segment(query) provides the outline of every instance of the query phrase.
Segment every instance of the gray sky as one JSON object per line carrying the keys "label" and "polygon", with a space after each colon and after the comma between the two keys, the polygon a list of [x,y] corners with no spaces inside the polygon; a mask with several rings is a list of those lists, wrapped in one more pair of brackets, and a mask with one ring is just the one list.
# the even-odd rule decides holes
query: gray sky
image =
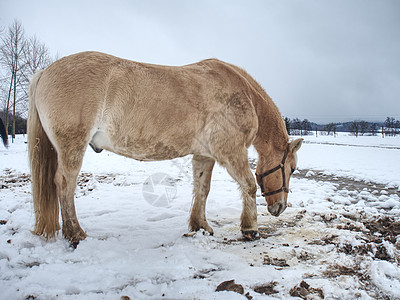
{"label": "gray sky", "polygon": [[245,68],[265,89],[278,105],[282,114],[291,118],[298,117],[321,123],[359,119],[383,121],[388,115],[400,119],[400,0],[303,0],[189,1],[118,1],[97,0],[93,1],[42,1],[0,0],[0,26],[7,27],[16,18],[23,24],[27,35],[35,35],[43,41],[54,55],[64,56],[81,51],[92,50],[101,51],[132,60],[169,65],[183,65],[211,57],[219,58]]}

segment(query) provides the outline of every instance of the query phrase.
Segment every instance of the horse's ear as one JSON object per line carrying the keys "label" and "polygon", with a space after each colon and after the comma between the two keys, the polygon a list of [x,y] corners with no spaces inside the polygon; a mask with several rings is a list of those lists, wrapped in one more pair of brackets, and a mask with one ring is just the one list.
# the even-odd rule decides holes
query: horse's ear
{"label": "horse's ear", "polygon": [[297,152],[300,148],[302,144],[304,139],[302,138],[298,138],[300,139],[297,139],[291,142],[289,146],[291,152],[293,153]]}

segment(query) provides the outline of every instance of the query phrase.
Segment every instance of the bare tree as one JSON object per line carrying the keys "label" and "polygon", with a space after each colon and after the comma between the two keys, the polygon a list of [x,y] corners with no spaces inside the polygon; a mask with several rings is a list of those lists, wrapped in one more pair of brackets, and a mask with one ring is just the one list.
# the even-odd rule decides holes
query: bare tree
{"label": "bare tree", "polygon": [[284,117],[284,120],[286,128],[288,135],[292,134],[291,133],[291,122],[290,118],[286,117]]}
{"label": "bare tree", "polygon": [[45,68],[53,62],[52,58],[50,57],[49,52],[45,44],[40,41],[35,35],[27,40],[27,43],[24,54],[24,59],[26,67],[24,76],[34,74],[37,70]]}
{"label": "bare tree", "polygon": [[[5,117],[3,109],[5,108],[6,104],[6,98],[7,91],[6,93],[7,88],[6,87],[7,83],[6,76],[3,72],[2,68],[0,68],[0,118],[6,119],[5,118]],[[0,40],[3,36],[4,28],[2,27],[0,27]]]}
{"label": "bare tree", "polygon": [[7,102],[8,88],[8,79],[1,68],[0,69],[0,114],[1,112],[0,116],[4,121],[5,119],[5,110]]}
{"label": "bare tree", "polygon": [[327,131],[327,135],[331,135],[330,134],[332,131],[335,135],[336,129],[336,124],[334,123],[330,123],[328,124],[324,127],[325,132],[326,131]]}
{"label": "bare tree", "polygon": [[294,133],[298,135],[298,134],[302,135],[302,123],[300,119],[296,118],[291,121],[291,128],[295,130]]}
{"label": "bare tree", "polygon": [[357,138],[359,133],[360,127],[359,122],[357,121],[353,121],[351,125],[350,126],[350,132],[356,136]]}
{"label": "bare tree", "polygon": [[52,59],[49,54],[47,47],[35,36],[34,36],[26,40],[26,45],[24,49],[23,63],[24,67],[22,70],[19,85],[20,83],[21,89],[20,101],[22,106],[21,109],[21,114],[27,111],[28,105],[28,96],[29,82],[31,77],[37,70],[45,68],[52,63]]}
{"label": "bare tree", "polygon": [[0,56],[0,62],[3,67],[6,70],[9,84],[7,100],[5,107],[6,129],[8,129],[9,123],[9,111],[12,105],[13,124],[12,133],[13,140],[15,136],[15,118],[17,101],[18,85],[17,85],[20,81],[24,65],[23,58],[26,45],[26,42],[22,25],[19,21],[15,20],[9,27],[5,34],[1,37]]}
{"label": "bare tree", "polygon": [[376,136],[377,134],[378,129],[378,125],[375,123],[374,123],[370,125],[370,131],[373,136]]}
{"label": "bare tree", "polygon": [[369,125],[368,127],[368,122],[364,121],[360,121],[359,123],[359,127],[361,135],[363,135],[367,133],[368,129]]}
{"label": "bare tree", "polygon": [[394,124],[395,130],[395,134],[399,134],[400,132],[400,121],[398,120],[396,120]]}
{"label": "bare tree", "polygon": [[386,128],[386,135],[394,135],[395,131],[395,119],[392,117],[387,117],[384,123]]}
{"label": "bare tree", "polygon": [[302,134],[307,135],[308,135],[311,130],[312,132],[312,126],[309,120],[308,119],[304,119],[301,123],[302,130]]}
{"label": "bare tree", "polygon": [[[16,118],[26,114],[28,107],[28,93],[29,81],[34,72],[39,69],[47,67],[52,61],[47,48],[37,37],[26,38],[22,24],[16,20],[9,26],[7,31],[1,36],[0,47],[0,65],[2,68],[2,75],[0,79],[0,92],[7,99],[4,104],[4,116],[7,130],[9,129],[10,115],[12,115],[12,138],[15,139],[16,127]],[[12,114],[9,113],[12,108]]]}

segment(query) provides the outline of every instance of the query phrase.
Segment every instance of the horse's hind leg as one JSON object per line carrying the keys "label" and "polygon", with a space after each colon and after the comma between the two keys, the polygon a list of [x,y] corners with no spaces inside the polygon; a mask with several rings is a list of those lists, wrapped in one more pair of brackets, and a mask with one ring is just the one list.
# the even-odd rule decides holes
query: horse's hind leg
{"label": "horse's hind leg", "polygon": [[198,155],[194,155],[192,160],[193,170],[193,194],[194,202],[192,208],[189,222],[189,226],[191,231],[197,231],[202,228],[207,231],[211,234],[213,234],[213,229],[209,225],[206,219],[206,215],[205,210],[207,197],[210,189],[211,175],[215,162],[213,159]]}
{"label": "horse's hind leg", "polygon": [[241,216],[241,230],[244,236],[249,239],[255,239],[258,233],[257,218],[256,195],[257,187],[253,175],[252,175],[248,161],[247,149],[244,149],[236,153],[231,153],[225,156],[220,163],[222,165],[226,168],[228,172],[239,185],[242,193],[243,204],[243,208]]}
{"label": "horse's hind leg", "polygon": [[77,219],[74,202],[74,195],[77,183],[77,179],[81,166],[86,146],[82,143],[80,146],[76,145],[73,147],[66,147],[59,150],[58,157],[58,166],[54,180],[57,187],[57,193],[60,204],[63,223],[62,230],[64,237],[75,247],[81,240],[85,239],[86,235],[82,229]]}

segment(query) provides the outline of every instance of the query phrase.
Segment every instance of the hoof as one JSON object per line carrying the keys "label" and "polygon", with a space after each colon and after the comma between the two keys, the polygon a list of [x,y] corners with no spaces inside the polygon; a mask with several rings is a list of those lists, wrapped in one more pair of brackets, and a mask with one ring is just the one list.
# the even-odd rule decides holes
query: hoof
{"label": "hoof", "polygon": [[214,232],[212,228],[210,227],[206,221],[205,222],[201,222],[200,224],[197,223],[188,225],[191,232],[196,232],[202,229],[203,229],[207,232],[212,236],[213,236]]}
{"label": "hoof", "polygon": [[[196,234],[200,231],[191,231],[182,235],[184,236],[182,237],[192,237],[196,236]],[[209,231],[204,230],[202,231],[201,231],[203,235],[207,235],[207,234],[211,236],[213,236],[213,232],[209,232]]]}
{"label": "hoof", "polygon": [[249,241],[253,241],[259,239],[260,237],[258,233],[258,231],[254,231],[250,230],[251,231],[242,231],[243,236],[245,240]]}
{"label": "hoof", "polygon": [[70,245],[71,248],[76,249],[80,242],[80,241],[84,240],[87,236],[85,232],[84,231],[80,229],[78,232],[72,235],[68,234],[65,232],[63,232],[64,238],[69,241]]}
{"label": "hoof", "polygon": [[75,242],[70,242],[69,248],[70,246],[70,248],[75,250],[76,249],[77,249],[78,244],[79,246],[79,241]]}

